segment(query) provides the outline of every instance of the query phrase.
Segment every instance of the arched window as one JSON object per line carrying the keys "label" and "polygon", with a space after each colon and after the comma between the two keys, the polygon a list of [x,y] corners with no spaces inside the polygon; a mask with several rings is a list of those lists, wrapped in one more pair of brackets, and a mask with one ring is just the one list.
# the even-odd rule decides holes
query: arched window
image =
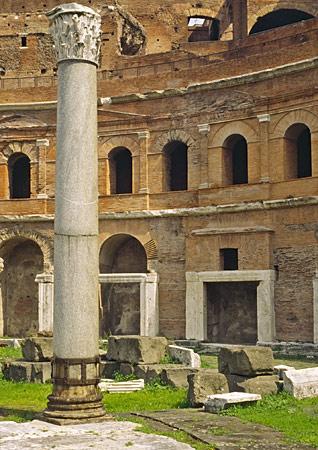
{"label": "arched window", "polygon": [[223,145],[224,151],[224,172],[225,184],[243,184],[248,183],[248,159],[247,142],[245,138],[240,135],[236,134],[227,138]]}
{"label": "arched window", "polygon": [[297,123],[288,128],[285,134],[285,152],[286,156],[285,161],[286,166],[285,169],[286,178],[289,179],[307,177],[312,176],[311,138],[311,134],[309,129],[305,124]]}
{"label": "arched window", "polygon": [[9,176],[10,194],[10,198],[14,199],[21,198],[30,198],[30,161],[29,157],[22,153],[15,153],[11,155],[8,161]]}
{"label": "arched window", "polygon": [[167,191],[173,191],[188,190],[188,146],[180,141],[171,141],[164,147],[165,169],[165,175],[166,179],[165,186]]}
{"label": "arched window", "polygon": [[188,18],[188,42],[209,41],[215,41],[219,40],[219,36],[220,22],[219,20],[211,17],[199,16],[193,16]]}
{"label": "arched window", "polygon": [[297,22],[314,18],[314,16],[305,12],[295,9],[278,9],[258,18],[256,23],[255,23],[250,32],[250,35],[283,26],[295,23]]}
{"label": "arched window", "polygon": [[121,194],[132,193],[132,156],[130,151],[126,148],[122,147],[119,147],[112,150],[109,157],[110,167],[110,182],[111,194]]}

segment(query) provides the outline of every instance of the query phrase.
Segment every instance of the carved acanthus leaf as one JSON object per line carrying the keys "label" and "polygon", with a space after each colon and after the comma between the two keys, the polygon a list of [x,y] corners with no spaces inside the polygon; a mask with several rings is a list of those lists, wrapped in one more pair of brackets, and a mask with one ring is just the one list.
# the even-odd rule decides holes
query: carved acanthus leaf
{"label": "carved acanthus leaf", "polygon": [[101,42],[101,16],[91,9],[74,3],[59,6],[51,11],[47,14],[51,22],[50,27],[50,31],[53,38],[56,53],[58,61],[69,60],[79,60],[88,61],[98,65]]}

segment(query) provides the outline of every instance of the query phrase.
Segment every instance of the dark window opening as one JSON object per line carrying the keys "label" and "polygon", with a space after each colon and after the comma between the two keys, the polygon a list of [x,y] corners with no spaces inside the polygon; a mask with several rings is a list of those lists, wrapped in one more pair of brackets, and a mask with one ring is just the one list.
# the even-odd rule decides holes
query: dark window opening
{"label": "dark window opening", "polygon": [[220,252],[221,266],[222,270],[238,270],[238,249],[230,248],[224,248],[226,249],[221,249]]}
{"label": "dark window opening", "polygon": [[6,73],[6,71],[4,67],[0,66],[0,76],[4,76]]}
{"label": "dark window opening", "polygon": [[132,193],[132,159],[131,154],[129,150],[125,148],[117,148],[112,151],[110,157],[111,194],[121,194]]}
{"label": "dark window opening", "polygon": [[218,19],[210,18],[212,17],[195,16],[188,18],[188,42],[209,41],[215,41],[219,40],[220,23]]}
{"label": "dark window opening", "polygon": [[187,145],[182,142],[178,141],[173,141],[166,145],[164,149],[166,164],[166,189],[169,191],[179,191],[188,189],[188,149]]}
{"label": "dark window opening", "polygon": [[288,128],[285,135],[285,150],[286,154],[285,159],[285,171],[287,180],[288,179],[308,177],[312,176],[311,132],[305,124],[297,123]]}
{"label": "dark window opening", "polygon": [[25,47],[23,48],[27,47],[27,38],[26,36],[22,36],[21,39],[21,47]]}
{"label": "dark window opening", "polygon": [[8,161],[9,171],[10,194],[10,198],[14,199],[23,198],[30,198],[30,159],[25,155],[16,153],[11,156]]}
{"label": "dark window opening", "polygon": [[243,184],[248,183],[248,152],[247,143],[244,137],[240,135],[231,135],[225,142],[223,146],[225,154],[224,156],[225,174],[225,184]]}
{"label": "dark window opening", "polygon": [[299,178],[312,176],[312,172],[311,149],[311,135],[309,129],[306,127],[300,134],[297,140],[297,164],[298,168],[297,173],[297,177]]}
{"label": "dark window opening", "polygon": [[250,31],[250,35],[261,32],[280,27],[306,20],[314,18],[314,16],[305,12],[295,9],[279,9],[263,16],[258,18],[257,21]]}

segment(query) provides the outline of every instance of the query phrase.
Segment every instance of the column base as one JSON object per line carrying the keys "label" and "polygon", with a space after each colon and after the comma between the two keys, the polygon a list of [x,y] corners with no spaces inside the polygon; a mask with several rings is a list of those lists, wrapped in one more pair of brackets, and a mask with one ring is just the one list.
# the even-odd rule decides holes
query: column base
{"label": "column base", "polygon": [[111,419],[106,414],[101,401],[102,400],[102,396],[99,390],[96,386],[54,386],[53,394],[48,397],[48,405],[46,410],[41,415],[41,420],[60,425],[97,422]]}
{"label": "column base", "polygon": [[48,396],[48,404],[47,409],[41,414],[41,419],[51,423],[62,425],[80,423],[97,422],[108,419],[102,404],[102,395],[98,387],[100,358],[97,356],[92,358],[78,359],[67,359],[54,357],[52,361],[52,372],[53,390],[52,394]]}

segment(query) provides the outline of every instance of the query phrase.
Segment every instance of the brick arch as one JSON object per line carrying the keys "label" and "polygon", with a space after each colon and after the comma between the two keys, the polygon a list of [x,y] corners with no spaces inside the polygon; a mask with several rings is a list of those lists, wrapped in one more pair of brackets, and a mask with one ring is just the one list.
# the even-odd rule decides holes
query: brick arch
{"label": "brick arch", "polygon": [[100,253],[104,244],[110,239],[116,236],[125,235],[136,239],[141,245],[144,249],[146,254],[147,260],[147,266],[149,270],[149,262],[158,259],[158,251],[157,244],[153,238],[151,237],[150,233],[145,233],[147,234],[140,236],[132,233],[128,233],[124,229],[122,232],[118,232],[114,234],[109,233],[100,243],[99,253]]}
{"label": "brick arch", "polygon": [[311,133],[318,132],[318,117],[310,111],[304,110],[296,110],[287,113],[275,124],[271,133],[271,138],[277,138],[284,137],[287,129],[292,125],[298,123],[302,123],[306,125],[310,129]]}
{"label": "brick arch", "polygon": [[33,144],[22,142],[13,142],[6,145],[8,146],[3,147],[1,151],[0,152],[0,162],[7,162],[11,155],[15,153],[22,153],[28,156],[31,162],[37,162],[38,160],[38,153],[37,148],[35,144]]}
{"label": "brick arch", "polygon": [[252,127],[243,122],[236,122],[232,123],[229,123],[220,128],[211,139],[209,147],[222,147],[226,139],[230,136],[236,134],[242,135],[246,140],[248,144],[250,143],[257,142],[259,139],[258,135]]}
{"label": "brick arch", "polygon": [[108,157],[109,153],[115,148],[120,147],[125,147],[131,152],[132,156],[138,156],[140,147],[137,141],[131,137],[127,136],[115,136],[117,137],[112,137],[104,139],[99,146],[98,155],[99,153],[99,158]]}
{"label": "brick arch", "polygon": [[30,240],[34,242],[38,245],[41,250],[43,255],[43,259],[44,271],[47,273],[53,273],[53,242],[47,237],[35,232],[31,231],[26,231],[19,229],[4,229],[0,231],[0,257],[3,252],[3,246],[11,240],[20,239],[25,239]]}
{"label": "brick arch", "polygon": [[281,9],[296,9],[312,15],[317,17],[318,13],[318,5],[310,4],[304,4],[304,2],[288,0],[284,1],[280,1],[275,4],[268,4],[259,9],[256,14],[252,15],[249,19],[248,28],[248,34],[256,23],[258,18],[262,17],[274,11]]}
{"label": "brick arch", "polygon": [[190,152],[198,149],[198,145],[196,141],[188,134],[182,130],[169,130],[169,131],[161,134],[154,143],[153,150],[154,153],[162,153],[165,146],[173,141],[179,141],[187,145]]}

